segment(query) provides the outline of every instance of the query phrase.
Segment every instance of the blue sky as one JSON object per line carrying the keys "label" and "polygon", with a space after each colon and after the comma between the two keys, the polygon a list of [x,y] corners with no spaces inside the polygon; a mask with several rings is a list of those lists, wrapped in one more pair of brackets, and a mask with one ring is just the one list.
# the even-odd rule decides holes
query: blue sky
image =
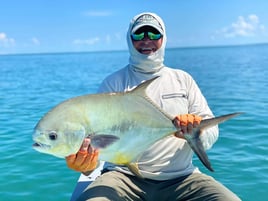
{"label": "blue sky", "polygon": [[112,50],[123,50],[127,49],[126,38],[126,31],[132,17],[141,12],[148,11],[157,13],[164,20],[166,27],[168,40],[167,47],[182,47],[203,46],[226,45],[248,44],[255,43],[268,43],[268,0],[262,0],[153,0],[44,0],[0,0],[0,54],[35,53],[60,52],[95,51]]}

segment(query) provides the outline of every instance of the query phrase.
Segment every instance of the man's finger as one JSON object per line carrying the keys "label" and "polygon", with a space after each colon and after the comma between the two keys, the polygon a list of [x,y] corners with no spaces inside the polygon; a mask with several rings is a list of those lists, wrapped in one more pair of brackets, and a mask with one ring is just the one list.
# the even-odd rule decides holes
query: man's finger
{"label": "man's finger", "polygon": [[90,139],[89,138],[85,138],[82,145],[81,146],[80,151],[85,152],[89,151],[88,150],[89,145],[90,147]]}
{"label": "man's finger", "polygon": [[86,151],[78,151],[78,154],[77,152],[75,162],[76,166],[79,166],[83,164],[86,159],[88,155],[87,149]]}
{"label": "man's finger", "polygon": [[82,165],[81,163],[80,169],[83,171],[81,172],[86,171],[90,171],[96,168],[96,164],[97,165],[99,152],[98,151],[94,151],[96,152],[92,152],[91,154],[88,154],[83,163]]}
{"label": "man's finger", "polygon": [[68,167],[72,168],[71,167],[71,166],[74,162],[76,158],[76,154],[71,154],[73,155],[70,155],[66,157],[66,160]]}
{"label": "man's finger", "polygon": [[194,127],[198,126],[200,123],[202,119],[202,117],[195,115],[194,118],[194,122],[193,120]]}

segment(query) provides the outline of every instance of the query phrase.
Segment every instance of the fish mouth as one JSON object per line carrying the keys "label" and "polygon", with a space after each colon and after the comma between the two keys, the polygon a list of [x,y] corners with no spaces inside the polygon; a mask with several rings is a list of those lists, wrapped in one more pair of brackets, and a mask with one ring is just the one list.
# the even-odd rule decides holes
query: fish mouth
{"label": "fish mouth", "polygon": [[39,149],[37,150],[44,149],[48,149],[52,147],[49,145],[38,142],[36,142],[32,145],[34,149]]}

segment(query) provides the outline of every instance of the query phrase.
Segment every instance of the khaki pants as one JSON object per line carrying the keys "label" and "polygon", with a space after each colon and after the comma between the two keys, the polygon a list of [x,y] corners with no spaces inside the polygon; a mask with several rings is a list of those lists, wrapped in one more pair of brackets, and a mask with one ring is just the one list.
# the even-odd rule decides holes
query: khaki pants
{"label": "khaki pants", "polygon": [[240,199],[233,193],[221,184],[216,181],[211,177],[204,174],[196,173],[180,178],[171,180],[162,181],[158,181],[146,179],[141,179],[133,176],[127,175],[115,171],[111,171],[105,173],[99,177],[91,184],[87,187],[78,200],[81,201],[137,201],[176,201],[240,201]]}

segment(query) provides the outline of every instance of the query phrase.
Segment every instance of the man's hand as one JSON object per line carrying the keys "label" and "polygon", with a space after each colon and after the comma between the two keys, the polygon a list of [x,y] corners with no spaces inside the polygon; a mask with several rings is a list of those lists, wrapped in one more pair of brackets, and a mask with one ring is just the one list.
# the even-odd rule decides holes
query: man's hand
{"label": "man's hand", "polygon": [[66,162],[68,167],[76,171],[86,173],[94,170],[96,167],[98,163],[98,157],[99,153],[98,150],[94,150],[90,145],[90,139],[86,138],[83,143],[80,149],[77,154],[74,154],[66,157]]}
{"label": "man's hand", "polygon": [[184,140],[184,134],[191,134],[193,130],[193,128],[197,127],[200,123],[202,119],[203,118],[197,115],[191,114],[185,114],[183,115],[179,115],[174,118],[173,123],[174,125],[178,130],[175,134],[176,137],[183,138]]}

